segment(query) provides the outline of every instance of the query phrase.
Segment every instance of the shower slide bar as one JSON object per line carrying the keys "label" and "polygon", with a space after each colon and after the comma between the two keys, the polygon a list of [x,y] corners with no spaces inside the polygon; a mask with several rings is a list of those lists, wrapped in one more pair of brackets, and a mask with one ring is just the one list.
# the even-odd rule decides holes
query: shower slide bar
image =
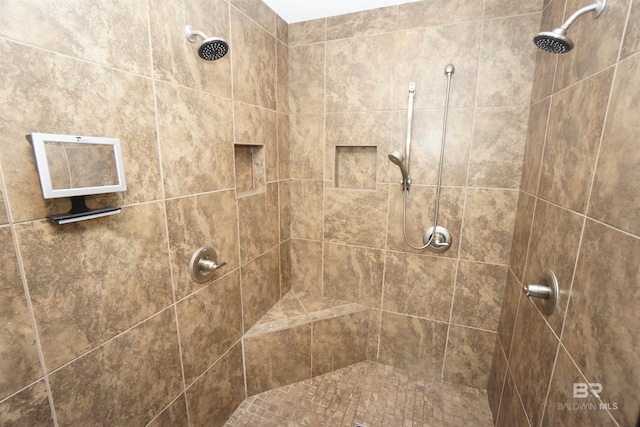
{"label": "shower slide bar", "polygon": [[410,82],[409,89],[407,115],[407,128],[405,150],[404,156],[396,150],[388,155],[391,162],[399,166],[402,174],[402,178],[401,182],[403,194],[403,233],[405,241],[410,247],[417,250],[428,249],[434,252],[443,252],[449,249],[452,239],[451,235],[446,228],[438,225],[439,207],[445,144],[448,115],[449,98],[451,85],[451,78],[456,69],[452,64],[448,64],[445,68],[445,73],[447,77],[447,84],[444,111],[441,146],[440,145],[439,166],[436,193],[436,197],[434,217],[434,225],[425,231],[423,237],[423,246],[418,246],[414,245],[409,241],[406,230],[406,206],[411,182],[410,177],[410,154],[413,111],[413,107],[415,95],[415,82]]}

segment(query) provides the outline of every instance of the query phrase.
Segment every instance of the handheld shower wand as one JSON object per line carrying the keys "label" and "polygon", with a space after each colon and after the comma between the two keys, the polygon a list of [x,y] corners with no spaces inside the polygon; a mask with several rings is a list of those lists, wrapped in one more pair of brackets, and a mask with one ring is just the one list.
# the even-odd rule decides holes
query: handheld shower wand
{"label": "handheld shower wand", "polygon": [[401,183],[403,187],[403,191],[409,191],[410,180],[408,171],[405,165],[405,156],[401,154],[401,153],[397,151],[392,151],[388,156],[389,160],[400,168],[402,176]]}

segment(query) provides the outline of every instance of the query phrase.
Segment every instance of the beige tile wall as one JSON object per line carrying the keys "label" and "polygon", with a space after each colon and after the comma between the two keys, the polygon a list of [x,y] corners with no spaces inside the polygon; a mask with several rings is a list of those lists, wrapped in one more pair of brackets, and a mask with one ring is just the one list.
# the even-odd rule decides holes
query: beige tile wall
{"label": "beige tile wall", "polygon": [[[0,313],[0,425],[147,425],[221,425],[246,395],[241,340],[244,331],[281,297],[280,262],[288,270],[290,255],[288,125],[288,65],[287,24],[259,0],[229,0],[171,2],[151,0],[118,1],[96,6],[70,2],[9,0],[0,5],[0,72],[3,76],[0,98],[0,297],[4,303]],[[69,210],[68,200],[46,201],[42,198],[31,149],[24,135],[39,132],[119,137],[122,143],[128,188],[127,193],[88,198],[89,206],[122,205],[120,215],[61,226],[50,224],[44,217]],[[259,145],[262,193],[237,199],[235,180],[253,171],[235,170],[234,143]],[[230,41],[230,55],[216,62],[202,62],[182,31],[186,24]],[[226,264],[209,283],[197,284],[189,276],[188,263],[194,251],[203,244],[213,246]]]}
{"label": "beige tile wall", "polygon": [[[540,25],[542,1],[524,1],[507,8],[497,2],[472,1],[426,1],[289,25],[289,67],[291,122],[290,170],[291,254],[291,288],[371,306],[368,358],[387,364],[429,372],[455,383],[486,388],[497,331],[516,215],[536,53],[530,39]],[[399,170],[386,157],[391,150],[404,150],[408,83],[417,82],[411,165],[412,186],[407,215],[407,232],[415,245],[421,242],[423,230],[432,225],[446,83],[444,68],[448,62],[457,66],[452,83],[439,222],[453,233],[453,249],[439,255],[409,248],[402,237],[402,199]],[[370,180],[372,155],[350,165],[348,182],[340,169],[346,145],[355,152],[362,147],[376,148],[375,185],[365,189],[357,183]]]}
{"label": "beige tile wall", "polygon": [[[611,425],[636,426],[640,412],[640,399],[636,390],[640,380],[640,318],[636,310],[640,302],[640,273],[638,260],[640,255],[640,156],[636,139],[640,129],[640,51],[638,41],[640,1],[612,0],[598,19],[582,18],[568,31],[576,46],[570,53],[559,56],[541,52],[537,54],[521,186],[507,280],[488,390],[491,405],[499,426]],[[537,281],[544,268],[555,270],[560,286],[559,309],[549,317],[543,316],[534,304],[521,294],[520,286]],[[571,0],[550,0],[544,8],[541,29],[548,30],[557,26],[583,3]],[[573,397],[573,383],[601,383],[602,391],[598,397]],[[578,404],[594,405],[592,409],[568,410]]]}

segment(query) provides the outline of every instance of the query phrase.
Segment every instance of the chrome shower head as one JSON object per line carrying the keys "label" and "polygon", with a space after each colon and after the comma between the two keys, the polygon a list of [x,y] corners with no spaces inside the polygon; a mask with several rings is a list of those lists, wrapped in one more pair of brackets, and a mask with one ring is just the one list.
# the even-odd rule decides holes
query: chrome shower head
{"label": "chrome shower head", "polygon": [[560,54],[568,52],[573,49],[573,42],[566,36],[566,32],[568,29],[578,17],[588,12],[593,11],[594,15],[594,19],[599,17],[606,5],[607,0],[597,0],[596,2],[580,9],[570,16],[564,24],[560,27],[548,32],[542,32],[535,36],[533,40],[537,47],[548,52]]}
{"label": "chrome shower head", "polygon": [[402,183],[407,190],[410,183],[408,171],[405,166],[404,162],[405,158],[401,153],[397,151],[392,151],[388,156],[389,160],[400,168],[402,175]]}
{"label": "chrome shower head", "polygon": [[392,151],[388,156],[389,160],[396,165],[404,167],[404,155],[397,151]]}
{"label": "chrome shower head", "polygon": [[537,47],[547,52],[559,54],[568,52],[573,49],[574,44],[566,35],[566,29],[558,28],[549,32],[542,32],[534,37],[534,42]]}
{"label": "chrome shower head", "polygon": [[207,37],[203,32],[193,29],[190,25],[186,25],[184,31],[186,38],[192,43],[196,43],[196,36],[200,36],[203,40],[198,49],[198,54],[202,60],[211,61],[218,60],[226,55],[229,49],[228,43],[224,39],[216,37]]}

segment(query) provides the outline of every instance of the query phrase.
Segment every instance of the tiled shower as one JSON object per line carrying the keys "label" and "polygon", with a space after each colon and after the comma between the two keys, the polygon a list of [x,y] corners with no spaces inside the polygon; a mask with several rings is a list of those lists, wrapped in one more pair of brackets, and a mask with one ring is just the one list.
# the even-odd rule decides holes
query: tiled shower
{"label": "tiled shower", "polygon": [[[427,373],[447,382],[486,390],[497,425],[633,425],[638,414],[639,320],[634,308],[640,300],[639,239],[640,152],[637,147],[640,40],[639,0],[610,0],[600,19],[583,18],[571,29],[576,51],[560,57],[537,51],[530,40],[540,28],[552,29],[581,4],[573,0],[500,1],[496,0],[426,1],[289,25],[259,0],[119,1],[94,5],[48,0],[6,0],[0,7],[0,224],[0,318],[0,425],[222,425],[248,394],[263,390],[245,373],[256,372],[247,361],[251,329],[271,309],[294,294],[299,301],[336,300],[359,307],[356,322],[346,327],[303,327],[287,332],[304,377],[341,366],[332,353],[346,342],[353,325],[366,334],[356,358]],[[122,205],[120,215],[61,226],[48,223],[45,216],[70,209],[63,201],[43,200],[31,149],[24,136],[32,132],[109,136],[122,139],[128,192],[88,199],[91,206]],[[416,82],[411,192],[408,203],[408,235],[419,243],[433,216],[447,64],[454,63],[439,220],[453,233],[453,247],[443,255],[414,251],[403,242],[400,173],[387,159],[388,152],[403,148],[408,83]],[[557,313],[545,319],[518,289],[548,267],[557,271],[563,293]],[[182,32],[185,24],[230,41],[230,55],[216,62],[202,62]],[[192,282],[187,266],[194,250],[206,245],[214,247],[225,264],[209,284]],[[596,410],[569,411],[557,404],[580,401],[571,396],[573,383],[603,383]],[[260,348],[268,378],[291,361]]]}

